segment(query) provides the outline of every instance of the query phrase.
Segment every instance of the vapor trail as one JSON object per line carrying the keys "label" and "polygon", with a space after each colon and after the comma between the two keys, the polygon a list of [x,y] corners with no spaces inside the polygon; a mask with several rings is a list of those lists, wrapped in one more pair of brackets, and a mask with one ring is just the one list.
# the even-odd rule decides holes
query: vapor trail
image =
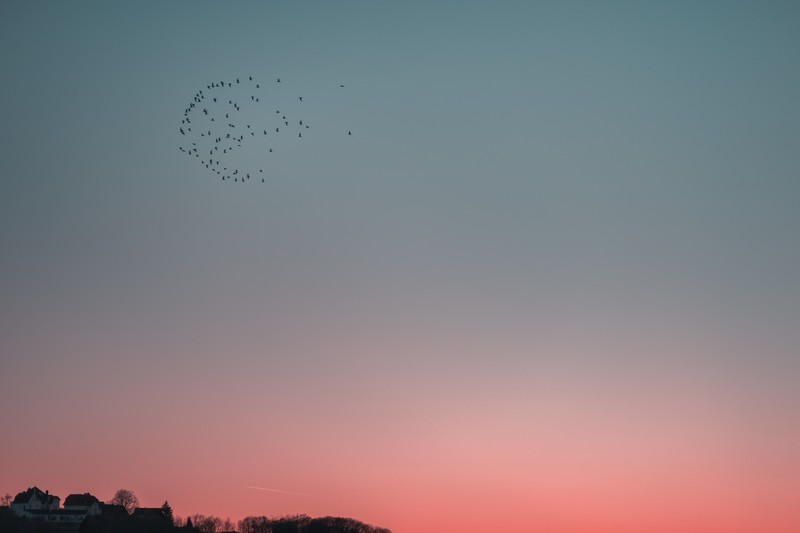
{"label": "vapor trail", "polygon": [[297,495],[311,497],[318,497],[318,496],[302,493],[287,491],[277,489],[269,488],[254,486],[248,486],[245,488],[252,489],[266,491],[286,494]]}

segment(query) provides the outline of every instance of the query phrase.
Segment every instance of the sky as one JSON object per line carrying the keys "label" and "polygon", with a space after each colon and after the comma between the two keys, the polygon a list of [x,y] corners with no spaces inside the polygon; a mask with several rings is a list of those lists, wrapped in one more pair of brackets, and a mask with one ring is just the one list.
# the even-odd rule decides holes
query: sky
{"label": "sky", "polygon": [[[800,6],[793,2],[476,2],[472,1],[50,2],[11,0],[0,4],[0,493],[14,494],[34,485],[61,496],[86,490],[105,500],[127,487],[148,507],[168,500],[178,514],[348,516],[403,533],[494,531],[568,533],[797,532],[796,492],[800,466],[800,276]],[[251,147],[242,156],[268,173],[267,183],[226,184],[181,152],[181,118],[193,95],[212,82],[250,76],[271,84],[266,103],[299,106],[292,94],[303,94],[314,129],[273,159]]]}

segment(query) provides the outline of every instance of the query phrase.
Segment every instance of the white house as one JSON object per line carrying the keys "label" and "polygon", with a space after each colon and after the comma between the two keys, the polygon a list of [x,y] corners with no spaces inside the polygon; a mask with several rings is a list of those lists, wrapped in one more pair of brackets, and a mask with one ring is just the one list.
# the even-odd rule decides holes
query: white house
{"label": "white house", "polygon": [[59,509],[60,505],[60,498],[49,494],[49,491],[42,491],[35,486],[17,494],[11,504],[11,508],[17,515],[24,516],[30,511],[43,511]]}
{"label": "white house", "polygon": [[101,513],[101,502],[94,496],[89,493],[85,493],[81,494],[69,494],[64,501],[64,510],[76,510],[84,512],[87,515],[97,515]]}
{"label": "white house", "polygon": [[51,523],[55,523],[77,529],[87,515],[96,515],[101,513],[101,502],[95,497],[89,493],[81,494],[71,494],[66,498],[64,507],[60,508],[60,498],[51,494],[47,491],[42,491],[37,487],[33,487],[16,495],[11,505],[12,511],[19,516],[38,519]]}

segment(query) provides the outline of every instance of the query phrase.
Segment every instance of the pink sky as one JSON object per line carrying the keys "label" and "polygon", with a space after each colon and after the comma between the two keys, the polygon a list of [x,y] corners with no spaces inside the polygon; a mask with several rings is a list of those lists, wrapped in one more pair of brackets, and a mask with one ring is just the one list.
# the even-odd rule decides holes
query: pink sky
{"label": "pink sky", "polygon": [[[798,523],[794,509],[795,481],[800,472],[798,432],[780,415],[792,398],[783,386],[757,397],[758,371],[743,379],[743,369],[726,376],[692,363],[666,364],[657,355],[638,362],[623,353],[643,346],[632,341],[613,345],[620,357],[577,362],[574,355],[600,339],[578,342],[553,339],[539,347],[561,352],[561,362],[540,365],[536,373],[524,362],[514,372],[491,370],[481,358],[448,372],[448,358],[439,344],[439,357],[429,359],[427,374],[418,367],[371,365],[362,358],[363,386],[325,380],[325,368],[307,374],[303,382],[316,392],[313,396],[294,394],[279,383],[259,390],[260,378],[214,364],[188,372],[161,374],[126,368],[129,378],[103,390],[107,401],[90,401],[74,386],[80,371],[66,370],[29,389],[29,404],[46,409],[40,394],[45,388],[59,393],[56,414],[25,422],[6,410],[6,424],[26,424],[26,437],[3,441],[1,491],[15,493],[35,484],[64,498],[68,493],[88,491],[105,500],[119,487],[134,490],[145,507],[169,501],[178,515],[201,513],[239,519],[248,515],[307,514],[349,516],[398,532],[471,531],[626,532],[795,532]],[[182,379],[189,384],[196,373],[215,372],[222,378],[216,390],[187,384],[174,396],[169,384]],[[679,346],[715,348],[701,339],[685,339]],[[486,348],[458,346],[465,355]],[[250,486],[266,487],[296,494],[254,490]],[[348,346],[356,351],[362,340]],[[225,378],[238,386],[225,387]]]}

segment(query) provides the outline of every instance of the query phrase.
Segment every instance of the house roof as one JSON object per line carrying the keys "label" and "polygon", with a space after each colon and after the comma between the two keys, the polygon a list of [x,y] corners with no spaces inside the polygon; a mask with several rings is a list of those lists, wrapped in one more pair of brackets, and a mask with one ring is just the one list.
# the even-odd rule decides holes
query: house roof
{"label": "house roof", "polygon": [[23,492],[18,493],[15,497],[12,503],[21,504],[27,503],[35,496],[39,500],[47,504],[51,504],[60,499],[59,498],[44,491],[35,486]]}
{"label": "house roof", "polygon": [[127,515],[127,512],[124,507],[125,506],[113,504],[105,504],[101,502],[100,505],[102,515]]}
{"label": "house roof", "polygon": [[72,494],[68,495],[64,501],[64,507],[73,506],[84,506],[88,507],[95,503],[99,503],[99,500],[94,496],[89,493],[85,493],[81,494]]}
{"label": "house roof", "polygon": [[150,508],[142,507],[134,509],[133,516],[142,516],[142,517],[146,516],[150,517],[155,516],[160,517],[164,517],[164,513],[161,507]]}

